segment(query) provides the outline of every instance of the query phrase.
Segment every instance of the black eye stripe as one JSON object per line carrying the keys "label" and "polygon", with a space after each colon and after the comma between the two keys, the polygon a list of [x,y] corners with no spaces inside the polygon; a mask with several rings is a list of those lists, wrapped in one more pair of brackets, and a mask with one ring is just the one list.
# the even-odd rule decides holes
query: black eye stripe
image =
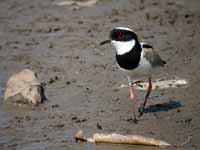
{"label": "black eye stripe", "polygon": [[137,37],[134,32],[126,30],[120,29],[113,29],[110,33],[110,38],[111,40],[122,41],[129,41],[133,39],[137,40]]}

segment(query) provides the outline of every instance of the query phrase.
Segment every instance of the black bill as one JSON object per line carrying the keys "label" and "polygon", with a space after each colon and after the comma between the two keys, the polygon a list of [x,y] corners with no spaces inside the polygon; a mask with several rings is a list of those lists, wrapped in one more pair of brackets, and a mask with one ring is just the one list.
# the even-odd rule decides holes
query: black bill
{"label": "black bill", "polygon": [[111,40],[107,40],[100,42],[99,46],[100,45],[102,45],[107,44],[111,42]]}

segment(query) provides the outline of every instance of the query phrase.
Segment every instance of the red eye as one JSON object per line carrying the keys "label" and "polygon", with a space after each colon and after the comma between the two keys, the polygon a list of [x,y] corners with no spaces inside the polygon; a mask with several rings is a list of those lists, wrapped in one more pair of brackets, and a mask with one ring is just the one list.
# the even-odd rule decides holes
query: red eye
{"label": "red eye", "polygon": [[123,35],[122,31],[121,33],[120,31],[118,34],[118,39],[122,39]]}

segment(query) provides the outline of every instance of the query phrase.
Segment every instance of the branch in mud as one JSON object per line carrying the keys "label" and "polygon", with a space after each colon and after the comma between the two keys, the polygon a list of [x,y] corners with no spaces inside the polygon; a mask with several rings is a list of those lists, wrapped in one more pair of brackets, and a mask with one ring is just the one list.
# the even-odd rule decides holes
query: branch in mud
{"label": "branch in mud", "polygon": [[77,132],[74,138],[75,138],[76,141],[90,142],[95,143],[105,143],[122,144],[126,144],[141,145],[158,146],[162,147],[171,146],[178,147],[182,147],[190,142],[191,138],[191,137],[187,138],[189,139],[183,143],[179,145],[174,145],[170,144],[167,142],[157,139],[146,137],[139,135],[123,135],[114,133],[112,134],[103,134],[97,133],[93,134],[93,136],[89,138],[87,138],[83,135],[83,131],[81,130]]}

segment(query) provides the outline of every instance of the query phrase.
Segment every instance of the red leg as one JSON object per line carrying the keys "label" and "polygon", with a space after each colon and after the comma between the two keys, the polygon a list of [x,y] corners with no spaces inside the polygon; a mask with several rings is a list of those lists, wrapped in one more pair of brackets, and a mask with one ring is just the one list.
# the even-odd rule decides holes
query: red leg
{"label": "red leg", "polygon": [[147,102],[148,99],[152,90],[152,87],[151,78],[147,79],[149,80],[148,88],[147,89],[147,93],[145,97],[144,103],[140,105],[142,106],[140,108],[141,110],[140,111],[140,115],[144,114],[143,113],[143,111]]}
{"label": "red leg", "polygon": [[149,83],[146,96],[145,95],[145,100],[143,105],[143,109],[144,108],[146,104],[152,90],[152,87],[151,78],[149,78]]}
{"label": "red leg", "polygon": [[131,83],[129,84],[130,90],[130,99],[133,100],[133,111],[134,119],[133,119],[136,124],[137,122],[135,108],[135,101],[134,88],[133,83]]}
{"label": "red leg", "polygon": [[130,83],[129,88],[130,86],[130,99],[133,100],[135,99],[134,90],[133,83]]}

